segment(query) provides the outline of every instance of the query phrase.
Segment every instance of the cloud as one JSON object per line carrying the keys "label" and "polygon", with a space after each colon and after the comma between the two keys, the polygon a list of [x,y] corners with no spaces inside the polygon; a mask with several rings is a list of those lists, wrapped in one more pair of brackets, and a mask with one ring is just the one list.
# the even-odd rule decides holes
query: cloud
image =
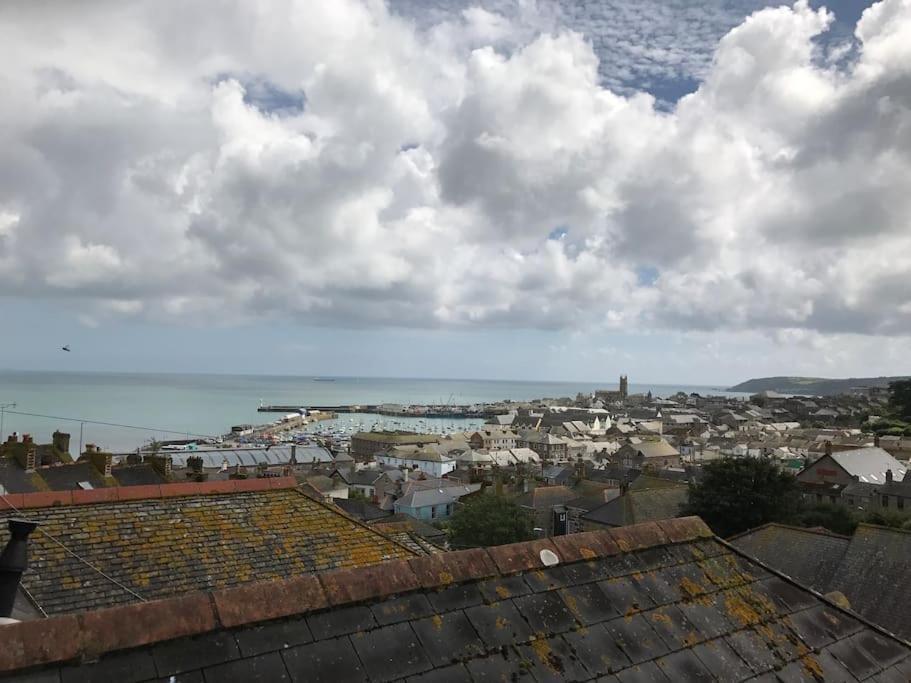
{"label": "cloud", "polygon": [[[655,51],[655,77],[698,77],[700,87],[669,110],[651,95],[603,75],[616,67],[588,37],[568,29],[566,16],[529,3],[514,11],[472,8],[458,15],[430,8],[419,22],[374,1],[285,2],[264,9],[252,3],[194,6],[178,18],[155,3],[86,3],[75,9],[13,2],[0,9],[0,89],[0,287],[11,296],[67,299],[93,321],[113,316],[142,316],[161,321],[248,321],[276,316],[332,326],[757,331],[777,339],[818,344],[818,334],[911,335],[911,197],[906,190],[911,179],[911,2],[884,0],[866,11],[857,26],[854,58],[833,62],[819,45],[834,17],[803,3],[755,12],[700,55],[673,51],[673,35],[656,47],[633,29],[623,38],[626,52]],[[731,19],[712,10],[690,16],[704,39]],[[628,27],[648,18],[627,4]]]}

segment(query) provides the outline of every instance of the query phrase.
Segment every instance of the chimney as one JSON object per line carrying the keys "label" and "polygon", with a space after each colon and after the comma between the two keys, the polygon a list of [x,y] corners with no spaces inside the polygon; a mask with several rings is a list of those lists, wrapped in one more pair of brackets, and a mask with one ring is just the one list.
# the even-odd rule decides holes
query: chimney
{"label": "chimney", "polygon": [[887,469],[885,474],[886,476],[886,483],[890,485],[893,481],[893,474],[891,469]]}
{"label": "chimney", "polygon": [[873,443],[874,447],[880,447],[880,438],[879,434],[874,436],[874,441]]}
{"label": "chimney", "polygon": [[291,447],[291,455],[289,464],[293,465],[297,465],[296,454],[296,444],[292,444]]}
{"label": "chimney", "polygon": [[8,520],[10,535],[10,539],[0,555],[0,618],[10,618],[12,613],[22,574],[27,569],[27,538],[39,523],[16,518]]}
{"label": "chimney", "polygon": [[52,434],[52,442],[55,449],[59,452],[69,454],[70,440],[70,434],[61,432],[58,430]]}
{"label": "chimney", "polygon": [[831,441],[826,441],[824,446],[825,450],[825,455],[830,456],[831,456],[832,452],[832,445]]}
{"label": "chimney", "polygon": [[112,455],[108,453],[103,453],[100,448],[92,446],[92,450],[90,451],[87,446],[87,452],[89,455],[89,460],[96,469],[105,477],[111,477],[112,459]]}

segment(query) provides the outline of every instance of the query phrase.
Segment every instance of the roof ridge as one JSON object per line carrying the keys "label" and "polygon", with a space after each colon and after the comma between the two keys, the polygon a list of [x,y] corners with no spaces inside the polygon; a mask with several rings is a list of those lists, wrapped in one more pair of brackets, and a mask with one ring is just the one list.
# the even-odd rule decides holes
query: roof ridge
{"label": "roof ridge", "polygon": [[[360,567],[342,568],[289,578],[253,582],[213,591],[195,592],[160,600],[127,604],[93,611],[5,625],[2,630],[5,648],[0,660],[0,673],[72,660],[95,659],[106,653],[139,647],[173,639],[304,614],[326,608],[387,598],[394,595],[545,568],[541,555],[545,549],[557,555],[562,565],[665,545],[683,543],[714,537],[711,531],[699,517],[686,517],[484,548],[475,548],[384,562]],[[60,634],[38,638],[39,634]]]}
{"label": "roof ridge", "polygon": [[299,484],[293,476],[246,479],[232,479],[216,481],[194,482],[182,482],[129,486],[121,486],[84,490],[44,491],[25,493],[8,493],[0,497],[0,511],[16,508],[23,509],[134,501],[205,495],[217,495],[278,489],[296,488]]}
{"label": "roof ridge", "polygon": [[854,536],[835,533],[829,530],[812,527],[804,527],[776,522],[768,522],[731,536],[726,539],[728,543],[741,538],[749,534],[754,533],[766,528],[773,527],[809,533],[821,536],[850,540]]}
{"label": "roof ridge", "polygon": [[[911,529],[907,529],[885,525],[875,524],[867,522],[860,522],[857,528],[866,527],[878,530],[894,532],[909,535],[911,535]],[[850,538],[854,538],[853,534]],[[855,534],[856,536],[856,529]]]}

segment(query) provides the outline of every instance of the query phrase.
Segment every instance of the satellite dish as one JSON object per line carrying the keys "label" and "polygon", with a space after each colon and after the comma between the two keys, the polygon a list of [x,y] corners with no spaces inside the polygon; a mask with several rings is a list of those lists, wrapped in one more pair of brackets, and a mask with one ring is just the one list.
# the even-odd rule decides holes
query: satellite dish
{"label": "satellite dish", "polygon": [[556,553],[548,549],[544,549],[540,551],[540,558],[543,564],[548,567],[557,566],[560,562],[560,560]]}

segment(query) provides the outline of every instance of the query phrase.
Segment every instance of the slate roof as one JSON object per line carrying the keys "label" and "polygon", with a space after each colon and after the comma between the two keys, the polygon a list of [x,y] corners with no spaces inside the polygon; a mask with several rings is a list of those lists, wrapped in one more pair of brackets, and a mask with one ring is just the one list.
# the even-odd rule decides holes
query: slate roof
{"label": "slate roof", "polygon": [[906,467],[886,451],[878,447],[868,447],[841,451],[833,451],[830,457],[834,460],[852,476],[857,476],[861,482],[870,483],[885,483],[887,470],[891,469],[894,479],[901,480],[905,475]]}
{"label": "slate roof", "polygon": [[734,545],[801,583],[822,593],[839,591],[848,599],[852,608],[873,622],[906,639],[911,639],[911,613],[908,609],[908,573],[911,566],[911,532],[861,523],[851,538],[821,532],[778,525],[767,525],[730,539]]}
{"label": "slate roof", "polygon": [[481,489],[481,484],[468,484],[456,486],[447,486],[442,488],[420,489],[413,489],[395,501],[395,508],[405,507],[414,509],[431,506],[444,505],[457,502],[462,497],[476,492]]}
{"label": "slate roof", "polygon": [[38,491],[45,486],[37,476],[31,473],[26,473],[25,471],[13,457],[0,457],[0,484],[7,493],[26,493]]}
{"label": "slate roof", "polygon": [[167,479],[154,468],[151,464],[144,463],[142,464],[117,466],[112,469],[112,476],[120,486],[149,485],[155,485],[167,483]]}
{"label": "slate roof", "polygon": [[[0,672],[29,670],[31,681],[114,680],[130,683],[155,680],[216,681],[402,681],[426,683],[444,681],[626,681],[742,680],[907,680],[911,673],[911,647],[766,569],[716,538],[696,517],[484,549],[468,550],[265,582],[81,615],[4,626],[4,648],[0,648]],[[545,549],[559,564],[544,566]]]}
{"label": "slate roof", "polygon": [[350,515],[366,522],[387,518],[389,517],[391,513],[381,509],[375,505],[366,501],[350,498],[346,498],[333,499],[333,503]]}
{"label": "slate roof", "polygon": [[521,506],[540,510],[552,507],[556,505],[562,505],[578,497],[577,493],[565,486],[561,485],[554,486],[539,486],[532,490],[517,497],[516,502]]}
{"label": "slate roof", "polygon": [[850,542],[850,537],[833,534],[829,532],[770,523],[730,538],[730,542],[748,554],[767,562],[803,585],[826,593],[833,575]]}
{"label": "slate roof", "polygon": [[582,515],[582,520],[610,526],[624,526],[644,522],[675,518],[680,515],[682,505],[687,502],[688,491],[686,487],[675,486],[666,488],[635,490],[631,490]]}
{"label": "slate roof", "polygon": [[909,606],[909,572],[911,568],[911,532],[902,530],[865,524],[860,524],[856,530],[829,583],[829,590],[839,590],[847,597],[854,609],[872,621],[894,632],[904,638],[911,640],[911,610]]}
{"label": "slate roof", "polygon": [[85,491],[24,494],[0,497],[0,548],[6,543],[8,532],[2,520],[19,514],[8,508],[10,503],[41,524],[29,543],[29,567],[21,582],[47,614],[72,613],[135,601],[137,597],[99,574],[94,565],[146,600],[194,591],[214,589],[256,580],[303,574],[334,568],[367,565],[412,555],[411,551],[329,506],[315,502],[298,491],[293,477],[113,488]]}
{"label": "slate roof", "polygon": [[49,489],[56,491],[76,490],[81,488],[79,482],[87,482],[94,488],[101,488],[117,483],[112,480],[106,481],[104,477],[91,462],[80,462],[39,468],[36,471],[44,481]]}

